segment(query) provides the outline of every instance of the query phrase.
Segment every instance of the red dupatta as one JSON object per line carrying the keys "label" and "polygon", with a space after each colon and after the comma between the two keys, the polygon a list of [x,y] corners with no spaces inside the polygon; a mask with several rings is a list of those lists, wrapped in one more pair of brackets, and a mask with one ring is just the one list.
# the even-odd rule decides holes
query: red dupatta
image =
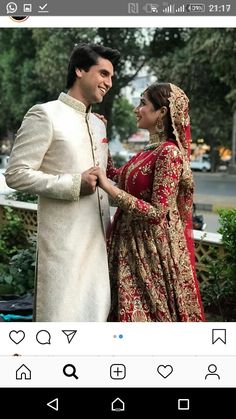
{"label": "red dupatta", "polygon": [[[193,177],[189,162],[191,152],[190,148],[191,140],[191,133],[189,113],[189,108],[188,106],[189,100],[185,93],[178,87],[170,83],[171,93],[169,99],[170,113],[173,129],[177,144],[183,158],[183,171],[181,176],[178,196],[177,201],[178,208],[183,225],[193,273],[195,281],[196,289],[198,293],[199,301],[201,302],[199,287],[196,274],[195,261],[195,255],[192,220],[193,203],[194,183]],[[203,320],[204,318],[202,302],[201,305]]]}

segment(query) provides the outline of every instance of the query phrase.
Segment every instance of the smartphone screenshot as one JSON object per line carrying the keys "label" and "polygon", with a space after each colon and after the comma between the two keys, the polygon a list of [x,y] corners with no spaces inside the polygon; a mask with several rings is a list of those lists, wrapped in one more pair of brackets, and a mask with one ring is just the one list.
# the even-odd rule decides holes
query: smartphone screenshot
{"label": "smartphone screenshot", "polygon": [[236,228],[236,52],[235,3],[206,0],[194,3],[186,1],[148,3],[144,1],[128,2],[53,0],[43,1],[3,0],[0,6],[0,355],[1,407],[10,414],[31,417],[34,408],[43,417],[62,417],[99,415],[103,418],[128,418],[164,414],[178,418],[209,414],[229,414],[233,408],[236,385],[236,267],[235,250]]}

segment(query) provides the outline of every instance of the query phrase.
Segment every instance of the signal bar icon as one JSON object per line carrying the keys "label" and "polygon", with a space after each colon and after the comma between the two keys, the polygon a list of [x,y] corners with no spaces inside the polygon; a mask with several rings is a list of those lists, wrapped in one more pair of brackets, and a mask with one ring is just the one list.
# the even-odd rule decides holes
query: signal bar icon
{"label": "signal bar icon", "polygon": [[166,7],[163,8],[163,13],[170,14],[174,14],[175,12],[175,5],[173,4],[168,5],[168,3],[164,3],[162,4],[164,5],[166,4]]}
{"label": "signal bar icon", "polygon": [[174,11],[177,13],[184,13],[185,11],[185,5],[183,5],[179,7]]}

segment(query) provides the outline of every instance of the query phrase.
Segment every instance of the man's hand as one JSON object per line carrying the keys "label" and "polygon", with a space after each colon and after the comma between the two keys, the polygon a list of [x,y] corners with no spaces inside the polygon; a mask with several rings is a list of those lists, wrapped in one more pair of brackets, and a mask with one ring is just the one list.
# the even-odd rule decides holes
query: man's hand
{"label": "man's hand", "polygon": [[96,175],[90,172],[95,168],[93,167],[83,172],[81,176],[81,187],[80,194],[81,196],[93,194],[95,192],[97,185],[97,175]]}
{"label": "man's hand", "polygon": [[91,174],[97,177],[97,183],[99,187],[106,191],[107,191],[107,186],[109,189],[110,183],[110,182],[107,177],[104,171],[99,167],[94,167],[92,170]]}

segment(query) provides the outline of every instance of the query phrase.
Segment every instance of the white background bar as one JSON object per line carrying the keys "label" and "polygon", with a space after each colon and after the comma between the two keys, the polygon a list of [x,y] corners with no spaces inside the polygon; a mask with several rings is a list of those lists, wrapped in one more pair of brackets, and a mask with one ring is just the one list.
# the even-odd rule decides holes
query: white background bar
{"label": "white background bar", "polygon": [[1,323],[0,332],[0,355],[6,356],[16,354],[27,356],[36,355],[50,356],[55,355],[67,355],[71,356],[82,355],[86,356],[91,355],[109,355],[140,356],[145,355],[154,356],[158,355],[173,356],[221,356],[236,356],[236,323],[25,323]]}
{"label": "white background bar", "polygon": [[8,16],[0,17],[0,27],[70,27],[118,27],[149,27],[147,28],[156,27],[235,27],[235,16],[199,16],[195,17],[185,16],[148,16],[132,17],[124,16],[120,17],[108,16],[92,16],[88,17],[84,16],[67,16],[65,17],[61,16],[55,17],[51,16],[31,17],[23,22],[16,22],[12,20]]}
{"label": "white background bar", "polygon": [[[82,387],[116,387],[120,388],[127,387],[157,387],[162,388],[167,387],[212,387],[216,388],[229,387],[236,387],[236,357],[144,357],[68,357],[0,357],[0,387]],[[64,376],[63,369],[66,364],[71,364],[75,367],[74,374],[79,378],[77,379],[73,376]],[[69,365],[66,370],[69,375],[73,372]],[[25,379],[25,373],[27,377],[31,376],[31,379]]]}

